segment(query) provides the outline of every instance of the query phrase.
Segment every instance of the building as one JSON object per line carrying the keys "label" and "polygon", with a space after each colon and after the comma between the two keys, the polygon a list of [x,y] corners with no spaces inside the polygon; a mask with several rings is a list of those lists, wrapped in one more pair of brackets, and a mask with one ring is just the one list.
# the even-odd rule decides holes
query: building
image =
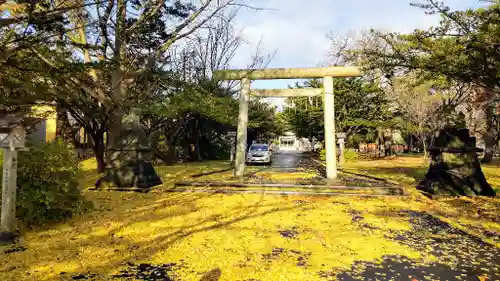
{"label": "building", "polygon": [[285,132],[283,136],[279,136],[278,141],[279,139],[279,145],[280,149],[286,149],[293,148],[296,143],[297,139],[295,134],[292,132]]}
{"label": "building", "polygon": [[[55,105],[36,105],[31,108],[32,110],[31,115],[37,120],[30,130],[28,132],[27,137],[27,141],[34,143],[45,142],[50,142],[56,140],[57,134],[58,119]],[[88,148],[90,140],[84,129],[80,127],[72,117],[68,115],[68,120],[70,124],[76,131],[76,143],[80,143],[82,147],[77,147],[77,149]]]}
{"label": "building", "polygon": [[27,136],[27,140],[31,142],[50,142],[56,140],[57,122],[57,115],[56,111],[55,106],[51,105],[37,105],[32,107],[32,113],[33,117],[37,119],[36,123],[34,125]]}

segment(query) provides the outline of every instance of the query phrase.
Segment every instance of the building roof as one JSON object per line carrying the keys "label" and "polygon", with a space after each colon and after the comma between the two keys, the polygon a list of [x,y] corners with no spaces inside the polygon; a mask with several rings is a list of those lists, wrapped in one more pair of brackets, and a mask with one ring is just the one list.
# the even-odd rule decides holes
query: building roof
{"label": "building roof", "polygon": [[34,121],[30,118],[26,118],[25,113],[21,112],[15,113],[1,113],[0,111],[0,132],[7,133],[11,131],[15,128],[19,126],[25,126],[30,124]]}

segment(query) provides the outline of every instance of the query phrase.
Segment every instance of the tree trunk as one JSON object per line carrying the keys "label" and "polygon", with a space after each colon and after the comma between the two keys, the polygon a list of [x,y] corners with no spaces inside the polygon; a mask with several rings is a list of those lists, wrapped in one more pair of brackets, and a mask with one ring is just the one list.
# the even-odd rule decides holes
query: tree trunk
{"label": "tree trunk", "polygon": [[377,129],[377,141],[376,141],[378,153],[378,157],[385,157],[385,151],[384,136],[383,131],[380,127],[378,128]]}
{"label": "tree trunk", "polygon": [[165,131],[165,141],[163,145],[158,145],[152,146],[157,149],[155,149],[155,157],[160,159],[166,164],[174,163],[180,159],[176,153],[176,145],[178,141],[181,129],[179,128],[172,131]]}
{"label": "tree trunk", "polygon": [[485,147],[484,155],[481,161],[483,163],[489,163],[493,160],[494,154],[495,140],[493,136],[492,136],[490,132],[486,132],[483,136]]}
{"label": "tree trunk", "polygon": [[427,144],[426,140],[424,136],[421,136],[421,140],[423,148],[424,156],[424,163],[427,165],[429,162],[429,158],[427,148]]}
{"label": "tree trunk", "polygon": [[98,142],[97,143],[93,148],[95,156],[97,163],[97,169],[98,173],[102,173],[104,172],[106,167],[105,154],[105,149],[103,141],[102,140]]}
{"label": "tree trunk", "polygon": [[409,153],[411,154],[413,146],[413,135],[410,135],[409,140],[408,149],[408,153]]}
{"label": "tree trunk", "polygon": [[63,137],[64,124],[65,120],[64,119],[65,111],[63,110],[62,109],[59,104],[56,107],[56,139],[62,139]]}
{"label": "tree trunk", "polygon": [[195,161],[202,161],[201,153],[200,148],[200,144],[199,142],[200,138],[199,121],[197,120],[195,124],[194,139],[194,146],[195,152],[194,150],[195,156]]}
{"label": "tree trunk", "polygon": [[[124,65],[124,60],[126,59],[125,44],[125,35],[126,7],[125,0],[118,0],[117,5],[116,26],[114,58],[114,63],[115,63],[112,75],[112,90],[111,95],[115,108],[109,111],[109,130],[108,147],[112,149],[117,149],[120,145],[122,129],[123,110],[122,106],[123,106],[122,102],[126,93],[127,88],[124,82],[124,74],[126,73]],[[109,165],[114,161],[122,161],[119,156],[120,152],[113,151],[112,153],[108,153],[107,161]]]}
{"label": "tree trunk", "polygon": [[[108,142],[108,147],[112,149],[118,149],[120,145],[122,127],[122,123],[123,115],[121,108],[118,106],[115,110],[109,113],[109,122],[108,135],[109,133]],[[115,157],[114,153],[108,153],[107,158],[108,163],[112,163],[113,159],[117,159],[120,157]],[[114,90],[120,93],[114,93],[118,98],[122,92],[121,90]],[[114,80],[118,82],[120,78],[115,78]],[[116,88],[122,88],[121,85],[117,85]],[[116,85],[115,83],[112,84]]]}
{"label": "tree trunk", "polygon": [[393,142],[392,137],[392,130],[390,129],[385,129],[387,130],[383,130],[384,144],[385,157],[386,156],[392,156],[392,146]]}
{"label": "tree trunk", "polygon": [[489,163],[493,160],[494,154],[494,150],[496,143],[495,138],[496,134],[495,130],[494,121],[495,116],[494,113],[494,107],[492,102],[485,110],[486,120],[486,130],[483,135],[483,138],[485,146],[484,156],[482,160],[480,161],[483,163]]}
{"label": "tree trunk", "polygon": [[184,145],[184,155],[183,160],[186,161],[192,161],[191,154],[191,147],[190,143],[188,139],[186,139]]}
{"label": "tree trunk", "polygon": [[71,126],[68,119],[67,112],[58,105],[57,104],[56,113],[56,139],[61,139],[65,141],[66,141],[70,140],[73,136],[71,129]]}

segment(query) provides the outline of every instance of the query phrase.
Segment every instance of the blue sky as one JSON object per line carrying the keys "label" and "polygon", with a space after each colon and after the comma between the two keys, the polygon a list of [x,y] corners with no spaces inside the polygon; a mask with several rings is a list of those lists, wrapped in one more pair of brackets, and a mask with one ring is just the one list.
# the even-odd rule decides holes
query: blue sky
{"label": "blue sky", "polygon": [[[353,31],[366,30],[373,28],[387,31],[410,32],[417,28],[425,28],[438,22],[438,17],[426,15],[420,9],[409,6],[409,2],[418,2],[418,0],[277,0],[249,0],[245,3],[258,7],[273,9],[264,11],[244,10],[240,11],[236,19],[236,28],[243,31],[243,35],[247,42],[239,51],[231,66],[237,68],[245,67],[254,51],[256,45],[262,37],[262,48],[264,53],[278,51],[268,67],[312,67],[321,65],[326,62],[326,55],[329,48],[329,41],[326,36],[330,33],[341,36]],[[252,88],[285,88],[294,81],[288,80],[269,80],[267,81],[256,81],[252,83]],[[481,3],[477,0],[446,0],[446,4],[455,9],[460,9],[479,7]]]}

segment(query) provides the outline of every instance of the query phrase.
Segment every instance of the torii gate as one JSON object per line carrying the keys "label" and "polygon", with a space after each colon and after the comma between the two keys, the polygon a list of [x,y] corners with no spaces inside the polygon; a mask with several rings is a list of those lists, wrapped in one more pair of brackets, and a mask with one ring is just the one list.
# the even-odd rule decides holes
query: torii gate
{"label": "torii gate", "polygon": [[[248,104],[250,99],[250,95],[262,97],[287,97],[310,96],[317,96],[324,93],[324,117],[326,160],[326,171],[327,179],[332,180],[337,178],[335,127],[334,97],[333,88],[333,77],[356,77],[361,76],[361,70],[357,67],[327,67],[323,68],[287,68],[265,69],[231,70],[219,70],[214,72],[213,77],[217,80],[240,80],[241,87],[240,94],[236,152],[235,167],[235,176],[243,178],[245,165],[248,118]],[[250,85],[250,80],[279,79],[300,79],[303,78],[323,78],[323,89],[257,89],[251,90]]]}

